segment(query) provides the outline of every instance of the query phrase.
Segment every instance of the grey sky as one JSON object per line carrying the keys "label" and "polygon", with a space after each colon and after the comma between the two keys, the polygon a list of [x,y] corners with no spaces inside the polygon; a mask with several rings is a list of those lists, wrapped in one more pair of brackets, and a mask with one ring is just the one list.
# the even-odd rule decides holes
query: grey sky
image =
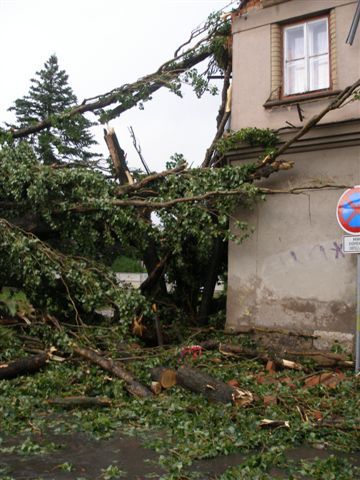
{"label": "grey sky", "polygon": [[[28,92],[31,79],[53,52],[57,54],[60,66],[69,73],[69,81],[80,102],[85,98],[100,94],[152,72],[161,64],[172,56],[175,49],[189,37],[190,31],[207,18],[208,14],[225,6],[229,2],[221,0],[120,0],[0,0],[0,42],[2,54],[0,84],[0,123],[12,120],[14,116],[6,110],[15,100]],[[145,104],[145,110],[133,109],[111,123],[115,129],[122,147],[127,151],[129,163],[132,167],[141,166],[128,134],[128,126],[132,124],[146,160],[152,170],[161,170],[173,152],[183,153],[190,163],[199,164],[215,132],[215,120],[219,102],[218,98],[207,96],[199,100],[189,90],[185,90],[185,98],[181,100],[165,90],[155,93],[152,101]],[[100,144],[98,150],[107,153],[102,137],[102,127],[96,127],[96,137]]]}

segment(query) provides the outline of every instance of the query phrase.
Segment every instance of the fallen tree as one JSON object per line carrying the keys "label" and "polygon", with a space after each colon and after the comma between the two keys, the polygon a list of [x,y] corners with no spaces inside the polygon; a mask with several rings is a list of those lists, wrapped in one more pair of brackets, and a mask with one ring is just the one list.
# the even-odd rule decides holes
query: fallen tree
{"label": "fallen tree", "polygon": [[[310,129],[330,111],[343,105],[358,89],[359,81],[346,89],[303,128],[291,141],[277,149],[275,133],[251,128],[237,136],[221,137],[228,114],[225,107],[226,93],[231,71],[231,52],[229,48],[229,24],[217,15],[191,36],[192,46],[186,41],[172,58],[159,67],[157,71],[134,82],[84,101],[55,118],[46,118],[34,125],[2,132],[0,195],[0,253],[2,258],[0,276],[2,284],[24,291],[35,310],[56,316],[59,326],[64,319],[80,326],[97,318],[95,311],[103,307],[111,307],[123,328],[123,333],[129,333],[131,321],[135,332],[149,336],[149,341],[160,344],[165,341],[160,326],[169,321],[174,322],[183,317],[194,323],[205,321],[211,312],[214,288],[218,278],[226,269],[224,247],[229,238],[240,241],[249,234],[243,221],[237,222],[237,234],[228,230],[228,219],[235,205],[252,206],[263,193],[254,185],[255,181],[292,167],[292,163],[279,158],[291,144]],[[219,165],[227,150],[239,140],[264,146],[265,136],[272,151],[253,164],[235,167],[189,169],[181,156],[177,156],[166,171],[133,178],[126,163],[126,155],[110,128],[104,132],[112,161],[112,175],[82,166],[41,164],[26,141],[27,135],[33,135],[85,112],[94,112],[102,123],[149,99],[152,93],[165,86],[179,95],[181,83],[191,83],[198,95],[209,88],[207,81],[192,68],[206,59],[210,61],[207,72],[216,66],[224,76],[222,100],[217,121],[217,133],[207,153],[204,166]],[[123,285],[120,289],[109,266],[118,252],[131,252],[144,260],[149,276],[139,292]],[[156,212],[160,220],[160,225],[151,222],[151,212]],[[164,278],[174,287],[170,293]],[[203,274],[210,267],[209,276]]]}

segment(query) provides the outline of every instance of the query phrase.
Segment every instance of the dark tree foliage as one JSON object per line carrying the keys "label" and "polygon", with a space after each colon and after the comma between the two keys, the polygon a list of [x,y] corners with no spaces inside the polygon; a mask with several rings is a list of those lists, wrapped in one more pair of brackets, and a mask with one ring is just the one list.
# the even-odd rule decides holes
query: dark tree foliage
{"label": "dark tree foliage", "polygon": [[37,134],[31,135],[28,139],[33,146],[39,158],[43,163],[48,165],[56,163],[80,161],[86,163],[100,156],[92,152],[89,148],[96,143],[89,130],[93,124],[81,114],[68,118],[66,112],[77,104],[77,98],[68,83],[68,76],[65,71],[60,69],[56,55],[51,55],[44,65],[43,69],[37,72],[35,78],[31,78],[31,85],[28,94],[16,100],[13,106],[8,109],[15,112],[17,123],[14,127],[19,128],[30,126],[46,118],[57,116],[52,126]]}

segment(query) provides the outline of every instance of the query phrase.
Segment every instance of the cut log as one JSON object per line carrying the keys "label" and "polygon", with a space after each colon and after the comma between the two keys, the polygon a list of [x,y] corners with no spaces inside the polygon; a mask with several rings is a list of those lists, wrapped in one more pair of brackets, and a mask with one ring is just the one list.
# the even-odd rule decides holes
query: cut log
{"label": "cut log", "polygon": [[114,362],[113,360],[105,358],[101,356],[93,350],[77,346],[73,346],[73,351],[80,356],[99,366],[103,369],[109,372],[115,376],[122,379],[126,382],[126,390],[132,395],[138,397],[145,398],[153,395],[151,391],[146,387],[136,380],[130,372],[123,368],[119,362]]}
{"label": "cut log", "polygon": [[15,360],[11,362],[5,363],[0,364],[0,379],[11,379],[21,375],[30,374],[36,372],[45,366],[48,357],[47,353],[40,353],[40,354]]}
{"label": "cut log", "polygon": [[202,394],[211,401],[226,403],[232,403],[236,405],[243,406],[250,404],[253,400],[253,396],[251,392],[234,387],[214,378],[207,374],[198,370],[184,366],[177,371],[177,384],[194,392]]}
{"label": "cut log", "polygon": [[79,408],[98,407],[111,407],[111,402],[109,398],[103,397],[76,396],[69,396],[71,397],[55,398],[46,400],[48,404],[65,408]]}
{"label": "cut log", "polygon": [[156,382],[159,382],[162,388],[166,389],[170,388],[176,384],[176,379],[177,375],[175,370],[160,366],[152,368],[150,372],[152,380]]}

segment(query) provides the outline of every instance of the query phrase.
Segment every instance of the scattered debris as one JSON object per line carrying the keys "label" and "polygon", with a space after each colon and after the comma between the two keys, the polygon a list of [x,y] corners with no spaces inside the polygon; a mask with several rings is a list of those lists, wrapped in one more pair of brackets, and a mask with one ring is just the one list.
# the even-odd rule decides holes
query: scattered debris
{"label": "scattered debris", "polygon": [[319,367],[332,368],[338,367],[347,368],[354,368],[354,362],[349,360],[347,356],[345,355],[336,354],[331,352],[319,351],[314,350],[312,351],[286,351],[286,357],[296,359],[302,358],[306,359],[311,360]]}
{"label": "scattered debris", "polygon": [[154,381],[152,381],[150,386],[151,390],[155,395],[159,395],[160,394],[162,390],[162,386],[160,382]]}
{"label": "scattered debris", "polygon": [[111,407],[112,403],[107,397],[102,397],[78,396],[71,396],[67,397],[62,398],[58,397],[52,399],[48,399],[47,402],[48,404],[65,408],[78,408],[107,407]]}
{"label": "scattered debris", "polygon": [[340,371],[334,372],[324,372],[306,377],[304,384],[304,386],[309,388],[318,385],[322,385],[330,388],[334,388],[339,383],[345,379],[344,373]]}
{"label": "scattered debris", "polygon": [[227,380],[227,384],[233,387],[239,387],[239,383],[236,379],[232,379],[228,381]]}
{"label": "scattered debris", "polygon": [[202,348],[207,350],[218,349],[221,354],[228,356],[236,356],[242,358],[257,359],[263,362],[267,366],[267,370],[271,370],[271,372],[275,372],[277,368],[287,368],[297,370],[303,370],[303,365],[287,359],[281,358],[276,354],[271,354],[255,349],[245,347],[241,345],[233,344],[224,344],[219,342],[207,341],[200,345]]}
{"label": "scattered debris", "polygon": [[270,360],[269,360],[266,365],[266,371],[270,372],[269,373],[269,374],[273,374],[276,373],[276,366],[274,361]]}
{"label": "scattered debris", "polygon": [[297,370],[304,370],[304,366],[297,361],[305,359],[313,361],[317,366],[329,368],[333,367],[352,368],[355,362],[349,360],[347,356],[324,351],[284,351],[283,354],[275,353],[270,353],[236,344],[227,344],[211,340],[200,343],[200,345],[203,349],[208,350],[218,349],[221,354],[229,356],[237,356],[241,358],[258,359],[267,365],[269,361],[272,369],[279,368],[285,368]]}
{"label": "scattered debris", "polygon": [[263,399],[264,406],[267,407],[272,405],[276,405],[278,402],[278,400],[276,396],[272,395],[265,395]]}
{"label": "scattered debris", "polygon": [[282,427],[286,428],[290,428],[290,424],[289,421],[275,420],[263,419],[262,421],[261,419],[259,426],[262,428],[278,428]]}
{"label": "scattered debris", "polygon": [[199,345],[194,345],[192,346],[187,346],[181,349],[179,359],[179,361],[182,361],[186,356],[191,355],[193,359],[196,359],[201,356],[203,348]]}

